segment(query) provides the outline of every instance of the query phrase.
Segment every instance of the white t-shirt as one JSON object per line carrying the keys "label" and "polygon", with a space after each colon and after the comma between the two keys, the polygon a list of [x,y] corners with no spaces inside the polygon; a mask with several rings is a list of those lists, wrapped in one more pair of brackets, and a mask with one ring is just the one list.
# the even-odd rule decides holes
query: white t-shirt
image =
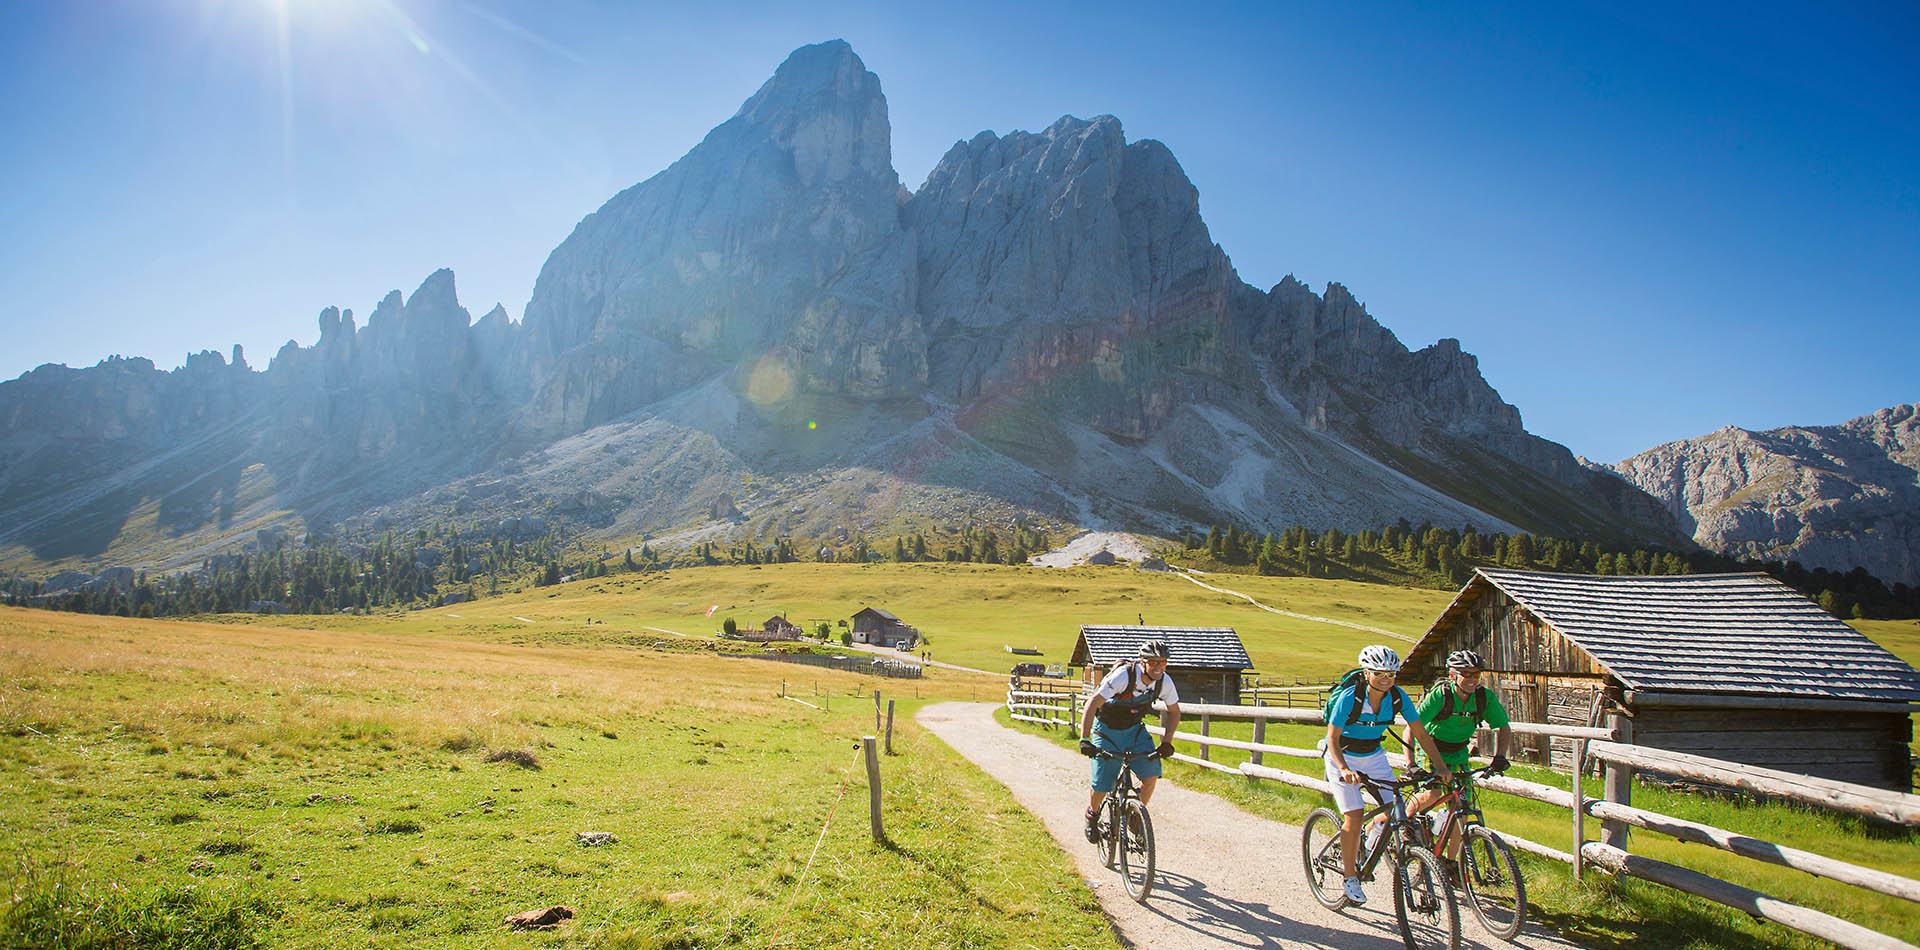
{"label": "white t-shirt", "polygon": [[[1144,662],[1135,661],[1116,668],[1104,679],[1096,693],[1107,700],[1112,700],[1132,686],[1137,693],[1150,688]],[[1179,702],[1177,690],[1171,677],[1163,672],[1160,681],[1159,701],[1172,706]]]}

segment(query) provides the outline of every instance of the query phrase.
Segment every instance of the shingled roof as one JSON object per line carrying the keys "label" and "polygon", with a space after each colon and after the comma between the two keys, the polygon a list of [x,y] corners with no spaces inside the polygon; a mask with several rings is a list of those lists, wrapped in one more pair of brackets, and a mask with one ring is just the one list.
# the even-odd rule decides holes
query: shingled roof
{"label": "shingled roof", "polygon": [[1247,670],[1253,665],[1235,630],[1227,627],[1172,627],[1125,625],[1082,625],[1069,665],[1078,666],[1104,666],[1121,659],[1134,657],[1141,642],[1151,639],[1163,639],[1168,643],[1170,652],[1169,667],[1178,667]]}
{"label": "shingled roof", "polygon": [[1497,588],[1576,645],[1628,688],[1636,691],[1734,694],[1896,702],[1920,702],[1920,672],[1790,588],[1761,573],[1663,576],[1582,576],[1481,568],[1409,654],[1410,662],[1441,649],[1447,630],[1488,585]]}

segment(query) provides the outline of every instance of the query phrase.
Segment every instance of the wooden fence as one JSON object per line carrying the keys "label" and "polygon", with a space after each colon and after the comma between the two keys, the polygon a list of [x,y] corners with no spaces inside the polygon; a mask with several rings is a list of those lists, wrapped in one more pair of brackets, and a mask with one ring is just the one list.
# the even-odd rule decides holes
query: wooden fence
{"label": "wooden fence", "polygon": [[756,654],[722,654],[739,658],[791,663],[892,678],[922,678],[923,670],[920,665],[886,657],[874,657],[863,654],[852,654],[827,656],[808,653],[760,653]]}
{"label": "wooden fence", "polygon": [[1075,682],[1054,678],[1034,678],[1012,677],[1005,702],[1011,718],[1049,725],[1061,725],[1073,730],[1077,725],[1076,713],[1081,701],[1081,685]]}
{"label": "wooden fence", "polygon": [[[1606,728],[1512,722],[1516,735],[1561,738],[1573,743],[1571,777],[1567,789],[1500,776],[1481,779],[1480,787],[1569,809],[1571,851],[1501,832],[1512,847],[1570,864],[1577,880],[1588,866],[1678,889],[1850,948],[1920,950],[1913,945],[1859,925],[1678,866],[1629,853],[1629,828],[1637,828],[1920,903],[1920,882],[1702,824],[1634,808],[1630,801],[1633,774],[1642,770],[1804,803],[1913,827],[1920,826],[1920,796],[1823,779],[1631,744],[1631,720],[1615,714]],[[1320,760],[1320,750],[1265,743],[1265,723],[1278,721],[1325,726],[1316,697],[1313,709],[1266,706],[1262,707],[1180,703],[1183,728],[1175,740],[1200,746],[1198,756],[1177,753],[1174,758],[1202,767],[1331,793],[1333,787],[1322,778],[1268,767],[1261,760],[1267,755]],[[1063,713],[1056,692],[1042,692],[1017,681],[1008,694],[1009,713],[1015,718],[1077,727],[1078,690]],[[1253,722],[1252,742],[1210,736],[1213,719]],[[1589,755],[1604,766],[1603,798],[1588,799],[1580,783]],[[1215,748],[1249,752],[1249,761],[1236,765],[1211,761]],[[1587,839],[1586,818],[1602,822],[1600,840]],[[1164,737],[1164,730],[1148,725],[1148,732]]]}

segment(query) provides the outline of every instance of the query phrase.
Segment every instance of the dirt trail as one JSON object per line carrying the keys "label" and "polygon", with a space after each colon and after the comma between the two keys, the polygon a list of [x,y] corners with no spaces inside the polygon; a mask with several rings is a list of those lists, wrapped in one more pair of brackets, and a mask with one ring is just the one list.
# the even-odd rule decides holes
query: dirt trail
{"label": "dirt trail", "polygon": [[[1144,907],[1131,900],[1082,835],[1081,817],[1086,805],[1088,766],[1085,758],[1042,738],[1006,728],[993,720],[994,704],[949,702],[927,706],[915,720],[1007,787],[1020,804],[1040,819],[1059,846],[1072,856],[1125,943],[1148,950],[1191,950],[1330,947],[1387,950],[1403,947],[1393,917],[1392,895],[1383,881],[1369,885],[1369,906],[1340,913],[1324,910],[1307,894],[1299,865],[1299,827],[1250,815],[1221,799],[1162,780],[1152,803],[1158,870],[1156,886]],[[1461,947],[1503,948],[1509,946],[1488,936],[1463,905]],[[1577,947],[1531,925],[1514,946],[1533,948]]]}

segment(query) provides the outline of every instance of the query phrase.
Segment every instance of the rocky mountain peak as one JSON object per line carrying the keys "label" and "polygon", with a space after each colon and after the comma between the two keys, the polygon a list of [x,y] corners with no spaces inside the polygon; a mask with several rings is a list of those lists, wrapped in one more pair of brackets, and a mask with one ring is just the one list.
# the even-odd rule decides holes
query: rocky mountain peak
{"label": "rocky mountain peak", "polygon": [[[758,367],[804,391],[872,397],[916,395],[926,379],[924,344],[914,309],[913,243],[900,232],[898,178],[891,165],[890,128],[878,81],[842,41],[799,49],[737,112],[670,168],[614,197],[582,222],[543,266],[523,322],[531,342],[533,399],[520,424],[538,440],[608,421],[680,389],[685,380]],[[673,366],[678,376],[655,371]]]}
{"label": "rocky mountain peak", "polygon": [[1920,404],[1901,404],[1832,426],[1790,426],[1758,432],[1729,425],[1697,438],[1659,445],[1613,466],[1619,475],[1660,501],[1698,543],[1723,552],[1762,559],[1797,560],[1806,566],[1845,571],[1857,564],[1890,581],[1920,585],[1920,445]]}
{"label": "rocky mountain peak", "polygon": [[890,124],[880,83],[845,41],[837,39],[795,50],[766,83],[743,104],[733,120],[766,129],[773,142],[791,155],[799,182],[808,187],[857,176],[898,181],[891,162]]}

